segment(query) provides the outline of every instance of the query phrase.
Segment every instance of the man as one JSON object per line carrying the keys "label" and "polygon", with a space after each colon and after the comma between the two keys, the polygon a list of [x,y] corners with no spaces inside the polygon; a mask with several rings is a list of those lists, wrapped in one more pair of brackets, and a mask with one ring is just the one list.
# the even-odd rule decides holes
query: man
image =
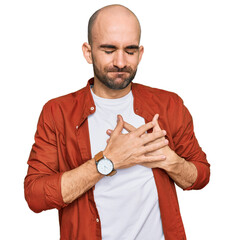
{"label": "man", "polygon": [[186,239],[176,194],[174,183],[186,190],[203,188],[209,181],[209,166],[205,154],[199,146],[194,134],[192,119],[182,101],[176,94],[132,83],[143,54],[143,46],[139,46],[141,30],[139,22],[135,15],[128,9],[120,5],[110,5],[99,10],[90,18],[88,30],[89,43],[83,43],[83,53],[88,63],[93,64],[94,78],[89,81],[86,87],[74,93],[49,101],[44,107],[40,116],[34,144],[28,162],[29,166],[28,173],[25,179],[25,196],[30,208],[36,212],[54,208],[59,209],[60,231],[61,239],[70,239],[93,240],[98,239],[155,240]]}

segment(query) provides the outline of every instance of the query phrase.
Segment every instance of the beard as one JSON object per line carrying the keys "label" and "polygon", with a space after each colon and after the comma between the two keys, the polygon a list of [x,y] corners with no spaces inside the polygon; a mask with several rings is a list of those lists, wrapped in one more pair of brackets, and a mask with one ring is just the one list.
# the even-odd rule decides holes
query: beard
{"label": "beard", "polygon": [[[100,71],[95,64],[93,60],[93,68],[95,77],[107,87],[111,89],[115,89],[118,90],[126,88],[132,81],[136,75],[137,69],[134,70],[130,67],[119,68],[117,67],[106,67],[105,66],[104,71]],[[108,74],[110,72],[115,74],[117,76],[113,77],[109,77]],[[129,76],[128,77],[124,77],[125,74],[126,76],[126,72]],[[120,79],[121,79],[121,81],[117,80]]]}

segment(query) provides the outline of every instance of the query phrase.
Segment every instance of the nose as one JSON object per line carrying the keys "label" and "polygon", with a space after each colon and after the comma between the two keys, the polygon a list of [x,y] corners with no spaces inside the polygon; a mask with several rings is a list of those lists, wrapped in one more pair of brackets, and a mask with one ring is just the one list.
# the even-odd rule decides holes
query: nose
{"label": "nose", "polygon": [[127,62],[126,61],[126,57],[124,52],[122,51],[116,51],[114,58],[114,62],[113,63],[115,67],[122,68],[126,67]]}

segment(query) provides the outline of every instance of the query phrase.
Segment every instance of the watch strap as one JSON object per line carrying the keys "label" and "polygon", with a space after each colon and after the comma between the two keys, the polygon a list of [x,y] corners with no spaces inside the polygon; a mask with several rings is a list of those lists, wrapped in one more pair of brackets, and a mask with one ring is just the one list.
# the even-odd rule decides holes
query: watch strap
{"label": "watch strap", "polygon": [[104,159],[103,151],[101,151],[95,155],[94,158],[96,162],[100,161],[103,157]]}

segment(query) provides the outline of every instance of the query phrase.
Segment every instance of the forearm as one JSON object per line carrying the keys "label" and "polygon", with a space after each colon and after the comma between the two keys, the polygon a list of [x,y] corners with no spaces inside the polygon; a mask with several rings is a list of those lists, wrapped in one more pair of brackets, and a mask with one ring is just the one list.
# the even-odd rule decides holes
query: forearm
{"label": "forearm", "polygon": [[186,159],[180,158],[177,154],[177,160],[175,164],[168,170],[167,171],[168,175],[172,178],[177,185],[183,189],[185,189],[193,185],[193,184],[196,180],[198,175],[197,170],[194,164],[185,160]]}
{"label": "forearm", "polygon": [[61,191],[64,203],[70,203],[72,202],[86,192],[91,188],[104,176],[97,172],[95,161],[93,158],[85,163],[78,167],[72,170],[66,172],[62,175],[61,184]]}

